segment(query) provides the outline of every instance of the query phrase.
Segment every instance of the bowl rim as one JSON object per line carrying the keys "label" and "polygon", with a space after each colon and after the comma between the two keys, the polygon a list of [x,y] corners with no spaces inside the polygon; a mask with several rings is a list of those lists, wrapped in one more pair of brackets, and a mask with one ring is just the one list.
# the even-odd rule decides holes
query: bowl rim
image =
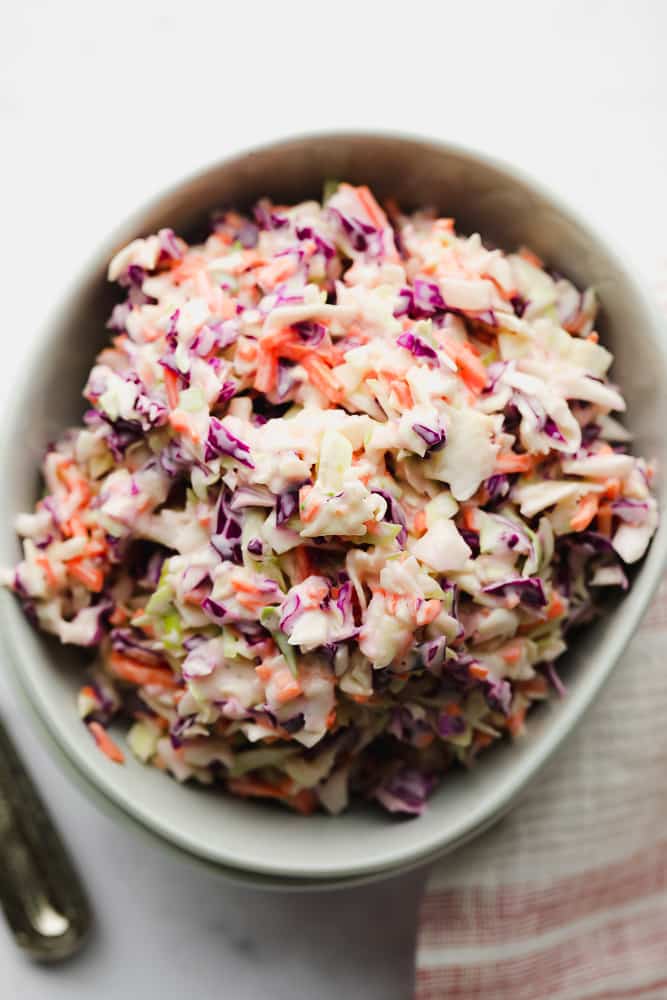
{"label": "bowl rim", "polygon": [[[502,782],[443,839],[432,838],[427,847],[409,844],[389,851],[376,863],[349,861],[299,870],[268,858],[249,867],[219,844],[195,843],[177,828],[155,816],[144,813],[131,798],[122,795],[91,757],[82,756],[59,732],[40,691],[28,674],[21,675],[20,686],[48,736],[96,795],[107,800],[129,820],[190,857],[216,866],[223,874],[226,869],[312,883],[313,887],[334,887],[331,880],[354,880],[368,875],[385,876],[422,865],[470,840],[505,812],[576,725],[621,656],[657,588],[667,559],[667,519],[662,519],[642,567],[642,579],[635,582],[622,607],[613,613],[617,620],[612,646],[569,699],[568,707],[536,743],[525,751],[512,768],[510,778]],[[251,156],[277,150],[294,143],[314,141],[387,140],[421,145],[438,153],[465,158],[506,176],[510,182],[523,185],[575,226],[586,242],[604,251],[640,305],[647,335],[653,340],[667,371],[667,350],[663,323],[656,309],[613,244],[579,216],[576,210],[548,188],[508,162],[466,146],[418,134],[388,130],[349,129],[316,131],[291,135],[226,155],[172,183],[135,208],[80,263],[76,274],[67,284],[50,316],[44,319],[18,374],[5,411],[6,419],[0,439],[0,460],[3,468],[11,468],[16,416],[31,380],[34,359],[68,312],[69,304],[83,290],[114,249],[141,231],[143,221],[168,199],[202,179]],[[25,619],[20,625],[10,609],[15,602],[11,594],[3,594],[0,606],[3,636],[16,672],[20,656],[18,631],[33,628]],[[7,540],[16,541],[9,517],[0,515],[0,531]],[[5,490],[0,490],[0,514],[7,514]],[[314,880],[328,880],[327,886],[314,884]]]}

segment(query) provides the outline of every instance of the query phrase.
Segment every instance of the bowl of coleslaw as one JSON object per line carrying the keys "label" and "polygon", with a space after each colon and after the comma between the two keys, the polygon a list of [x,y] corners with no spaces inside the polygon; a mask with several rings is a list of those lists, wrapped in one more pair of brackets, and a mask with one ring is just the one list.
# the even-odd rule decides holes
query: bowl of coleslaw
{"label": "bowl of coleslaw", "polygon": [[497,820],[578,721],[630,638],[661,575],[667,536],[659,517],[664,480],[667,370],[661,329],[650,305],[613,252],[552,196],[511,168],[451,145],[392,135],[342,134],[295,138],[233,157],[179,184],[131,217],[98,249],[50,319],[3,428],[0,557],[4,572],[1,614],[17,678],[44,728],[97,797],[171,845],[245,879],[314,887],[395,872],[453,848]]}

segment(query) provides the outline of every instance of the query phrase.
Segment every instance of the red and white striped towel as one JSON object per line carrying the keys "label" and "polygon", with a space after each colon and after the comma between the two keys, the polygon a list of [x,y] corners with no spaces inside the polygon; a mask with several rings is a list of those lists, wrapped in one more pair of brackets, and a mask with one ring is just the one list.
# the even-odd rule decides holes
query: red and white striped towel
{"label": "red and white striped towel", "polygon": [[613,675],[586,718],[539,777],[519,806],[487,834],[439,863],[431,875],[421,910],[416,960],[416,1000],[611,1000],[667,998],[667,579]]}

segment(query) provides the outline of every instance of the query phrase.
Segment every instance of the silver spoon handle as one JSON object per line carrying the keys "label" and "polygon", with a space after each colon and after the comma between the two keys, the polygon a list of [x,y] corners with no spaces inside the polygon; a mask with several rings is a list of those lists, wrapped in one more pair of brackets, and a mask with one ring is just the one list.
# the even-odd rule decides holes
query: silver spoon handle
{"label": "silver spoon handle", "polygon": [[91,913],[82,885],[57,831],[27,771],[21,761],[4,725],[0,719],[0,903],[18,944],[34,958],[47,961],[66,958],[79,947],[91,923]]}

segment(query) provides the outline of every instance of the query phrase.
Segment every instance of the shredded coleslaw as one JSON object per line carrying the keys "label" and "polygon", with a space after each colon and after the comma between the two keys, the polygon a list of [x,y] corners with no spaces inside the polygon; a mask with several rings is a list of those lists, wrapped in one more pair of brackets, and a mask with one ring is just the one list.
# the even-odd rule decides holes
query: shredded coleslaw
{"label": "shredded coleslaw", "polygon": [[595,292],[580,292],[525,248],[508,254],[456,233],[453,221],[425,210],[406,216],[393,203],[381,207],[367,187],[330,184],[324,201],[284,206],[262,199],[248,218],[230,210],[219,214],[205,243],[191,246],[168,229],[128,244],[109,263],[109,278],[125,290],[108,323],[113,339],[97,358],[83,393],[89,405],[81,426],[67,431],[43,459],[44,497],[17,521],[24,558],[6,578],[36,625],[63,641],[97,649],[96,664],[79,694],[79,711],[99,747],[116,763],[125,755],[106,728],[118,717],[131,723],[126,740],[133,754],[184,781],[222,782],[232,794],[275,799],[301,812],[342,811],[353,793],[373,799],[392,812],[417,815],[452,761],[467,763],[506,734],[520,735],[530,705],[563,688],[553,665],[566,649],[569,631],[595,617],[605,592],[629,586],[624,567],[642,558],[657,524],[651,464],[628,453],[629,434],[613,415],[625,409],[619,389],[606,377],[613,356],[597,341]]}

